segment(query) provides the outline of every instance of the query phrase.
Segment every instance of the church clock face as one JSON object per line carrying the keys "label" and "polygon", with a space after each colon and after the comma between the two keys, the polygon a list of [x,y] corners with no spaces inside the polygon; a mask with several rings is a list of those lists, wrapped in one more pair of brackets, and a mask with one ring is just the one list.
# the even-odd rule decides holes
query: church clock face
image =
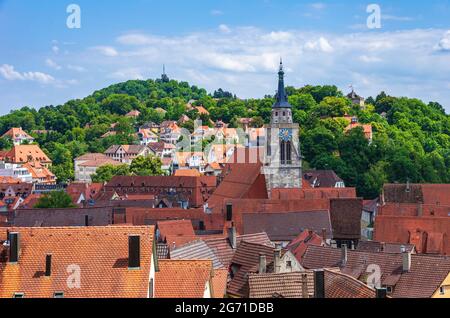
{"label": "church clock face", "polygon": [[279,134],[280,139],[286,142],[291,141],[292,139],[292,129],[285,128],[281,128]]}

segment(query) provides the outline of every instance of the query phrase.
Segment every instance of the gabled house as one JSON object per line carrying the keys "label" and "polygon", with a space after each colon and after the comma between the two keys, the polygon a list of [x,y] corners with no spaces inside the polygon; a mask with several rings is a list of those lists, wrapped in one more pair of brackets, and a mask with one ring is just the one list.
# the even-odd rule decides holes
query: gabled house
{"label": "gabled house", "polygon": [[304,172],[304,180],[308,181],[312,188],[345,188],[345,184],[343,180],[332,170],[310,170]]}
{"label": "gabled house", "polygon": [[105,151],[105,155],[109,158],[124,164],[129,164],[137,157],[141,156],[145,157],[153,154],[150,148],[144,145],[113,145]]}
{"label": "gabled house", "polygon": [[20,145],[24,143],[32,143],[34,142],[34,138],[32,137],[27,133],[20,127],[18,128],[12,128],[2,135],[2,138],[10,138],[15,146]]}
{"label": "gabled house", "polygon": [[5,153],[3,158],[6,163],[23,164],[30,162],[38,162],[43,166],[47,168],[51,166],[52,162],[46,154],[42,151],[38,145],[15,145],[12,149]]}
{"label": "gabled house", "polygon": [[137,134],[139,140],[141,145],[148,145],[152,143],[157,143],[158,141],[158,136],[152,129],[148,128],[140,128]]}
{"label": "gabled house", "polygon": [[97,169],[103,166],[108,165],[116,166],[121,165],[121,163],[109,157],[104,154],[98,153],[90,153],[81,156],[74,159],[74,165],[75,181],[80,182],[92,182],[91,176],[96,173]]}
{"label": "gabled house", "polygon": [[346,246],[340,249],[310,245],[303,257],[302,266],[307,269],[339,268],[341,272],[350,276],[372,287],[386,288],[388,295],[397,298],[417,298],[450,297],[450,290],[448,282],[450,281],[450,259],[444,257],[413,254],[408,251],[401,253],[385,253],[348,250]]}
{"label": "gabled house", "polygon": [[0,230],[1,250],[3,256],[0,261],[0,278],[2,285],[0,292],[0,297],[5,298],[154,298],[155,274],[157,270],[157,262],[153,238],[154,226],[107,226],[107,227],[11,228]]}
{"label": "gabled house", "polygon": [[230,269],[230,276],[231,280],[227,289],[227,294],[232,297],[236,297],[245,298],[249,296],[249,286],[248,279],[249,275],[256,273],[260,274],[271,273],[277,273],[296,272],[304,270],[300,263],[291,252],[284,250],[279,246],[273,248],[263,245],[254,244],[243,241],[239,245],[232,259]]}

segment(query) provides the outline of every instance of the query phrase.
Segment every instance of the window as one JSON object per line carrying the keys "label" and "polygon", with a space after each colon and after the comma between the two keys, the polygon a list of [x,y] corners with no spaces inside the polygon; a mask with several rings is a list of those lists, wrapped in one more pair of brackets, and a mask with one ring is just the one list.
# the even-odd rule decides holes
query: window
{"label": "window", "polygon": [[24,298],[25,297],[24,293],[14,293],[13,298]]}
{"label": "window", "polygon": [[292,162],[292,155],[291,142],[289,141],[282,141],[284,140],[280,141],[280,156],[281,164],[291,164]]}
{"label": "window", "polygon": [[64,292],[55,292],[54,294],[54,298],[64,298]]}
{"label": "window", "polygon": [[440,289],[440,293],[441,295],[445,295],[445,286],[441,286]]}
{"label": "window", "polygon": [[386,290],[388,294],[392,294],[393,289],[392,286],[386,286]]}
{"label": "window", "polygon": [[286,264],[287,268],[292,268],[292,261],[287,261]]}

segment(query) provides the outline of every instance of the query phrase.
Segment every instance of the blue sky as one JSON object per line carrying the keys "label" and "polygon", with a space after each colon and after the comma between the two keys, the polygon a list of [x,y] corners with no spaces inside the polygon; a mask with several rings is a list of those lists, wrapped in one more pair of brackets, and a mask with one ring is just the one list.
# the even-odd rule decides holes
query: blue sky
{"label": "blue sky", "polygon": [[[362,96],[376,95],[382,90],[396,96],[418,97],[426,101],[439,101],[450,113],[450,1],[366,1],[222,0],[170,1],[135,0],[121,1],[95,0],[0,0],[0,115],[23,106],[38,107],[63,103],[73,98],[82,98],[108,85],[130,79],[158,78],[165,63],[169,77],[184,80],[212,91],[220,87],[233,92],[242,98],[259,97],[274,93],[278,60],[282,55],[287,69],[286,84],[297,86],[308,84],[335,84],[346,92],[351,83]],[[81,7],[81,29],[68,29],[66,8],[71,2]],[[369,15],[365,8],[375,2],[381,9],[381,29],[368,29],[366,21]]]}

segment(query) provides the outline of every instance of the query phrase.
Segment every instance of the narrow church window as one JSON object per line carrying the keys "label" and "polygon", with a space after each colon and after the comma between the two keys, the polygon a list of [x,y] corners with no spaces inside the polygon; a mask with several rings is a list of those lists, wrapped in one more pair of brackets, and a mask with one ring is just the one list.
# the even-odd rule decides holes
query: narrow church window
{"label": "narrow church window", "polygon": [[286,142],[286,158],[287,164],[291,164],[292,162],[292,158],[291,153],[292,155],[291,146],[291,142],[289,141],[290,142]]}
{"label": "narrow church window", "polygon": [[281,164],[285,164],[286,158],[286,143],[285,141],[281,141],[280,144],[280,157],[281,155],[280,161],[281,159]]}

